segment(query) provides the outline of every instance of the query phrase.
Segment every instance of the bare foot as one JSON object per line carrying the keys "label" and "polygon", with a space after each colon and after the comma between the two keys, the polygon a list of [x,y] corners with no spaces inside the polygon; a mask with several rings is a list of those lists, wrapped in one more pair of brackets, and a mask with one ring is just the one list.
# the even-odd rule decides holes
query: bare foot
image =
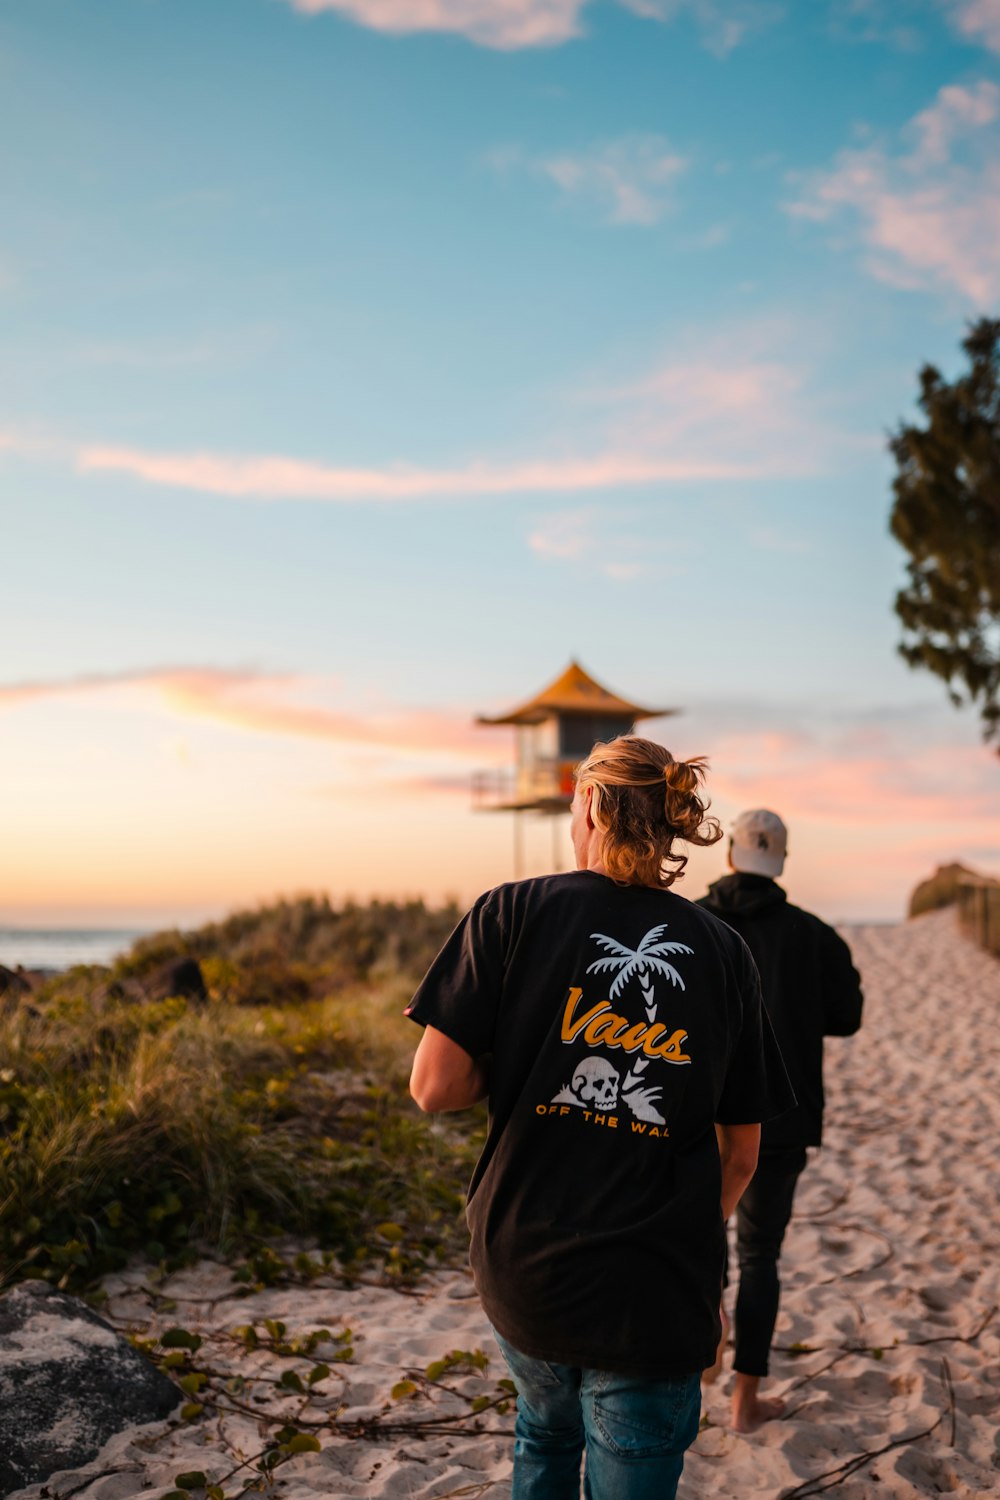
{"label": "bare foot", "polygon": [[734,1399],[732,1426],[736,1432],[747,1433],[755,1431],[767,1421],[778,1419],[785,1413],[785,1402],[779,1398],[755,1398],[750,1402],[741,1403],[738,1407]]}
{"label": "bare foot", "polygon": [[736,1372],[732,1397],[732,1426],[735,1431],[743,1433],[753,1432],[766,1422],[782,1417],[786,1403],[780,1398],[761,1398],[758,1394],[760,1377]]}
{"label": "bare foot", "polygon": [[722,1330],[720,1339],[713,1364],[702,1372],[701,1380],[704,1385],[710,1385],[714,1383],[722,1372],[725,1352],[728,1341],[730,1329],[730,1323],[724,1306],[720,1308]]}

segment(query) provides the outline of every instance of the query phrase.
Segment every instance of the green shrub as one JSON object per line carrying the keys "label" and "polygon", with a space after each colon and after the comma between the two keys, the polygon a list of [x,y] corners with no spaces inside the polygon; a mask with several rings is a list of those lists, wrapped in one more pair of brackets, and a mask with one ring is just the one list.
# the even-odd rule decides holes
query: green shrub
{"label": "green shrub", "polygon": [[[268,1265],[267,1244],[280,1234],[311,1238],[348,1271],[370,1261],[401,1276],[464,1250],[463,1199],[482,1131],[482,1112],[442,1124],[425,1119],[407,1097],[406,1079],[417,1031],[401,1014],[414,982],[401,957],[419,969],[455,914],[381,905],[332,913],[326,903],[301,901],[234,917],[192,935],[164,934],[143,941],[112,970],[80,968],[56,977],[0,1022],[0,1281],[36,1275],[63,1286],[84,1287],[137,1252],[171,1263],[206,1249],[262,1268]],[[181,953],[200,957],[211,997],[207,1006],[175,997],[152,1003],[142,998],[141,977]],[[391,942],[387,930],[402,912],[401,933]],[[330,925],[347,945],[339,958]],[[378,967],[384,976],[379,983],[364,982]]]}

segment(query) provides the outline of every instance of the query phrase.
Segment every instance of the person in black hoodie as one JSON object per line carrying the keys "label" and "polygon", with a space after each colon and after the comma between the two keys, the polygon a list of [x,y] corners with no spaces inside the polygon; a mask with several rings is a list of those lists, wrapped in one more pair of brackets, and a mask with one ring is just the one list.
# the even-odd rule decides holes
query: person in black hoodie
{"label": "person in black hoodie", "polygon": [[728,857],[732,872],[713,884],[700,903],[735,929],[748,945],[760,972],[764,1002],[798,1103],[793,1109],[763,1124],[758,1169],[736,1210],[739,1283],[734,1316],[735,1351],[732,1420],[737,1431],[752,1431],[763,1422],[781,1415],[783,1402],[758,1396],[760,1381],[768,1373],[770,1348],[781,1292],[777,1266],[799,1176],[806,1163],[807,1147],[821,1145],[824,1098],[822,1070],[824,1036],[852,1036],[860,1026],[863,1000],[860,981],[847,944],[821,919],[791,904],[775,878],[782,873],[787,850],[787,831],[781,818],[767,809],[742,812],[734,824]]}

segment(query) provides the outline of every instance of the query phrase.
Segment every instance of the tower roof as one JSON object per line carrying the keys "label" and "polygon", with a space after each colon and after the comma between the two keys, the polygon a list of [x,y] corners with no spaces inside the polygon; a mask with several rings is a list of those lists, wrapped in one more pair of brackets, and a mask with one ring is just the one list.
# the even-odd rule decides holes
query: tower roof
{"label": "tower roof", "polygon": [[523,704],[499,716],[477,716],[477,722],[483,724],[536,724],[556,714],[564,716],[603,714],[636,720],[676,713],[677,709],[644,707],[624,699],[599,683],[574,660],[567,669],[549,685]]}

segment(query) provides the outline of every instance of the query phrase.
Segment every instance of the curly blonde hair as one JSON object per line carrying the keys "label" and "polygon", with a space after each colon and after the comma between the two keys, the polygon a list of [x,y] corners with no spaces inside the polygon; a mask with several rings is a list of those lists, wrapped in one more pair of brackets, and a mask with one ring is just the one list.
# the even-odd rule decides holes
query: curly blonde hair
{"label": "curly blonde hair", "polygon": [[618,883],[666,889],[682,876],[689,856],[672,852],[675,839],[703,847],[716,843],[723,835],[717,819],[707,816],[709,798],[697,795],[708,766],[704,756],[677,762],[665,747],[637,736],[625,735],[606,743],[598,742],[576,771],[577,788],[592,787],[591,818],[602,837],[601,856],[606,873]]}

